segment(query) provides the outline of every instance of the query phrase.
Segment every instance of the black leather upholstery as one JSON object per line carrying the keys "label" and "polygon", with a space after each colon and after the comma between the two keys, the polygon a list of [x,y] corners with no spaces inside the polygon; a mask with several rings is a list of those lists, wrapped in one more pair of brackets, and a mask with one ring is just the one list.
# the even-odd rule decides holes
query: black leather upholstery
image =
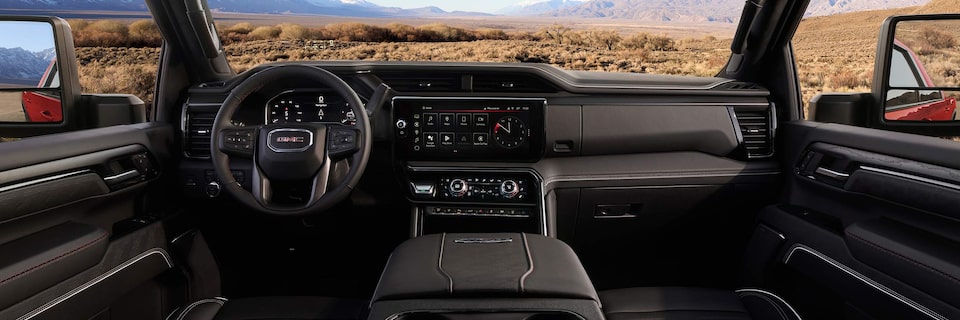
{"label": "black leather upholstery", "polygon": [[360,300],[339,299],[319,297],[260,297],[232,300],[228,300],[221,298],[205,299],[192,303],[170,315],[166,320],[308,320],[348,320],[361,319],[367,302]]}
{"label": "black leather upholstery", "polygon": [[586,273],[572,249],[561,241],[539,235],[514,233],[468,234],[451,234],[428,235],[408,240],[396,248],[386,266],[374,296],[374,301],[406,299],[425,299],[459,297],[490,297],[503,298],[512,297],[580,299],[598,301],[596,292]]}
{"label": "black leather upholstery", "polygon": [[736,292],[716,289],[677,287],[644,287],[609,290],[600,292],[600,297],[606,317],[611,320],[635,320],[660,319],[664,320],[709,319],[769,319],[800,320],[799,316],[785,301],[767,291],[755,289],[743,289]]}

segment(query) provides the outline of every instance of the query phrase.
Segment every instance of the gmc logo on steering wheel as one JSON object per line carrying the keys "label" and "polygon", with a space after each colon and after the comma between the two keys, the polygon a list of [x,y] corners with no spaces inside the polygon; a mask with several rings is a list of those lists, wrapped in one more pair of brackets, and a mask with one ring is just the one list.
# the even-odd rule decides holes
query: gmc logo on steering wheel
{"label": "gmc logo on steering wheel", "polygon": [[300,136],[285,136],[281,137],[277,137],[276,140],[277,143],[302,143],[305,141],[304,137]]}

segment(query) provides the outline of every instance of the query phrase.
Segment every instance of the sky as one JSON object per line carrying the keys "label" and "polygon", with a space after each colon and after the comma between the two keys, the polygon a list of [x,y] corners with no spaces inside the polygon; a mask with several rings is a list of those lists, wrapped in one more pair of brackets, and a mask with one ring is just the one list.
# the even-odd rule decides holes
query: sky
{"label": "sky", "polygon": [[53,28],[49,23],[43,22],[15,21],[2,21],[0,24],[0,47],[7,48],[13,48],[20,47],[26,50],[34,52],[42,51],[54,47],[55,45],[53,37]]}
{"label": "sky", "polygon": [[493,12],[508,6],[521,2],[523,0],[469,0],[465,1],[459,0],[448,0],[444,1],[432,0],[366,0],[369,2],[388,7],[413,8],[417,8],[431,6],[435,6],[447,11],[467,11],[493,13]]}

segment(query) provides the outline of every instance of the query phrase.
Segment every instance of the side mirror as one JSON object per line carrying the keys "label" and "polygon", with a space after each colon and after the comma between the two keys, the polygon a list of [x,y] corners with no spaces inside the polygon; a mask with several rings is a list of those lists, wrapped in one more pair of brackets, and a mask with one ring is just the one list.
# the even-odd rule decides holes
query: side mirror
{"label": "side mirror", "polygon": [[960,57],[960,14],[936,14],[932,15],[916,15],[892,16],[885,20],[881,28],[876,57],[872,93],[874,99],[870,115],[871,126],[889,130],[941,136],[960,135],[960,112],[957,108],[957,100],[960,95],[960,66],[956,62]]}
{"label": "side mirror", "polygon": [[0,16],[0,121],[4,129],[4,136],[11,137],[23,136],[68,131],[76,125],[74,107],[79,102],[80,88],[72,36],[67,22],[59,18],[51,17],[19,16]]}

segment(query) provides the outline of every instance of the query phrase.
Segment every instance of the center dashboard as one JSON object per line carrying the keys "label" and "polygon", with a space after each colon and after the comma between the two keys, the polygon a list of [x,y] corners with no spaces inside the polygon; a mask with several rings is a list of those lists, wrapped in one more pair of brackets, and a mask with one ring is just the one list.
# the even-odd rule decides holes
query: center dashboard
{"label": "center dashboard", "polygon": [[395,134],[394,152],[399,160],[494,160],[535,161],[542,155],[544,142],[544,110],[547,100],[534,98],[485,98],[445,97],[398,97],[393,99]]}

